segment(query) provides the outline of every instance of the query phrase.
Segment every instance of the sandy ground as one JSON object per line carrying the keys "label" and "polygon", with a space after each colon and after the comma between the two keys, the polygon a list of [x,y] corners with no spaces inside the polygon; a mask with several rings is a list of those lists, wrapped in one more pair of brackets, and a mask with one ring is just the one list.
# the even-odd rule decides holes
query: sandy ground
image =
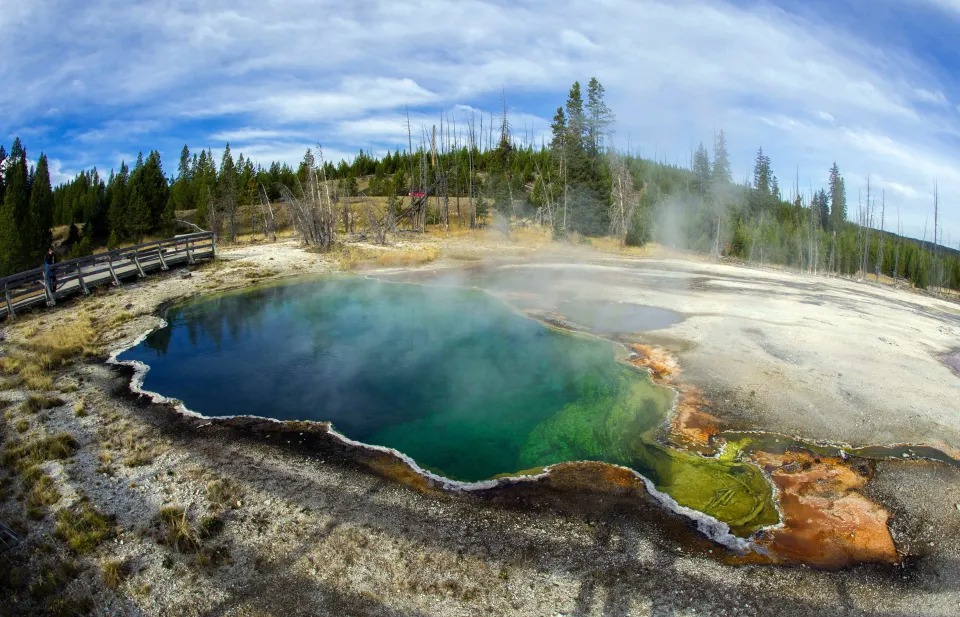
{"label": "sandy ground", "polygon": [[[58,592],[65,597],[91,596],[96,614],[200,615],[951,615],[960,610],[960,470],[919,460],[878,463],[866,493],[893,512],[891,527],[899,551],[908,556],[900,566],[858,566],[834,573],[801,567],[733,566],[723,548],[703,540],[686,520],[662,510],[637,483],[618,481],[598,489],[596,469],[571,466],[540,482],[478,494],[453,494],[396,483],[397,466],[305,427],[248,420],[208,422],[124,394],[128,377],[94,359],[63,368],[53,385],[64,404],[28,417],[10,405],[8,422],[28,419],[27,435],[69,431],[81,444],[75,457],[43,465],[62,490],[57,510],[85,495],[98,509],[116,515],[117,533],[90,555],[72,556],[53,539],[53,515],[27,522],[17,498],[0,504],[0,518],[27,526],[26,549],[13,561],[35,569],[58,557],[77,560],[81,572]],[[635,260],[578,250],[538,251],[536,265],[517,266],[531,251],[502,241],[479,244],[450,239],[443,251],[460,256],[421,268],[431,278],[478,266],[475,256],[492,258],[492,268],[516,269],[547,303],[572,295],[640,303],[681,311],[686,318],[674,327],[633,336],[676,353],[690,381],[708,393],[721,420],[742,429],[766,429],[839,443],[927,443],[960,449],[960,379],[940,358],[958,347],[959,307],[920,295],[851,282],[700,262]],[[176,298],[288,275],[332,271],[330,261],[288,243],[221,250],[221,261],[195,269],[187,279],[175,271],[69,304],[106,314],[125,312],[134,317],[102,333],[104,350],[122,346],[156,324],[155,308]],[[223,530],[203,541],[203,551],[180,551],[159,541],[157,514],[167,504],[185,509],[193,525],[210,516],[223,522]],[[66,317],[60,307],[21,318],[3,330],[8,343]],[[0,614],[42,613],[50,607],[21,589],[10,592]],[[127,575],[114,590],[105,586],[101,567],[119,557]],[[1,393],[5,401],[19,403],[28,393],[12,388]],[[494,292],[509,299],[519,292],[501,286]],[[141,455],[135,466],[121,462],[133,451]],[[73,411],[81,401],[90,412],[81,418]]]}

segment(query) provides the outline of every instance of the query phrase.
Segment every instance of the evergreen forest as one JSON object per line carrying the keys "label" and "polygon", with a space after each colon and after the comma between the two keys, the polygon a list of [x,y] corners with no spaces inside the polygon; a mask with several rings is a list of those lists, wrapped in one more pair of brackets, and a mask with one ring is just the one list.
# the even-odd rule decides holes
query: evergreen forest
{"label": "evergreen forest", "polygon": [[[678,249],[742,261],[780,265],[806,272],[856,276],[873,275],[908,281],[919,288],[960,288],[960,253],[943,242],[937,191],[930,206],[933,226],[921,239],[904,237],[896,205],[869,184],[850,191],[836,162],[825,161],[822,187],[801,192],[797,180],[784,187],[762,147],[757,149],[752,178],[737,183],[732,176],[726,133],[722,130],[693,152],[688,165],[670,164],[608,147],[616,119],[604,100],[604,88],[594,77],[583,90],[577,81],[553,116],[549,143],[514,136],[506,104],[499,117],[440,118],[436,125],[410,132],[408,146],[377,157],[361,150],[352,160],[324,161],[320,148],[308,150],[297,168],[275,161],[264,167],[227,146],[216,155],[209,149],[192,152],[184,145],[173,173],[166,172],[157,149],[104,173],[95,168],[81,171],[73,180],[52,188],[47,157],[41,153],[34,163],[18,138],[8,151],[0,145],[0,276],[39,266],[58,226],[68,230],[58,249],[62,257],[77,257],[155,237],[187,232],[184,225],[213,230],[222,241],[235,241],[245,219],[247,230],[270,227],[260,213],[324,199],[331,205],[331,229],[341,234],[409,228],[421,232],[427,225],[511,228],[536,224],[550,228],[555,238],[566,241],[610,235],[625,247],[655,242]],[[347,206],[377,197],[363,214]],[[405,215],[420,205],[423,217]]]}

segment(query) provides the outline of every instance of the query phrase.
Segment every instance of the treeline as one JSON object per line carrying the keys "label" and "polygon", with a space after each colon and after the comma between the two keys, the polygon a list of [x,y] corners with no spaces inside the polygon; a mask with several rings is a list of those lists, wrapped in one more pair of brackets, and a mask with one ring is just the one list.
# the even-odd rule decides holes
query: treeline
{"label": "treeline", "polygon": [[28,163],[27,153],[17,138],[13,143],[9,155],[0,144],[0,274],[4,275],[40,266],[47,247],[50,245],[54,198],[51,188],[47,157],[41,153],[35,166]]}
{"label": "treeline", "polygon": [[[94,169],[53,190],[53,223],[71,225],[77,255],[100,245],[140,240],[146,234],[170,232],[178,211],[195,211],[194,221],[226,238],[237,238],[240,207],[305,197],[320,184],[330,189],[328,201],[361,194],[388,197],[390,216],[367,216],[372,231],[400,221],[420,230],[428,220],[401,216],[405,204],[422,204],[425,195],[433,199],[428,222],[477,226],[492,212],[497,226],[531,221],[551,227],[557,237],[613,235],[624,244],[639,245],[652,240],[674,247],[754,262],[782,264],[806,271],[853,275],[870,273],[908,280],[919,287],[948,286],[960,290],[960,257],[931,234],[933,242],[905,238],[884,197],[867,187],[867,197],[850,213],[845,183],[837,163],[824,173],[824,188],[802,192],[795,182],[787,191],[773,172],[770,158],[759,149],[751,182],[733,182],[726,136],[722,130],[713,139],[712,152],[701,143],[685,167],[612,151],[606,142],[615,117],[604,101],[604,87],[594,78],[587,83],[585,96],[578,81],[571,86],[565,104],[555,110],[549,144],[515,139],[505,104],[500,118],[439,118],[438,126],[422,127],[416,144],[411,134],[409,148],[376,157],[361,150],[355,158],[335,164],[309,149],[297,168],[275,161],[265,168],[240,154],[235,161],[228,144],[218,158],[208,149],[193,154],[184,145],[175,176],[165,178],[158,151],[139,158],[132,170],[124,163],[105,179]],[[344,207],[334,228],[354,232],[358,218]]]}
{"label": "treeline", "polygon": [[280,198],[279,185],[295,185],[296,175],[288,165],[274,163],[266,170],[241,155],[235,162],[228,143],[221,157],[219,167],[210,149],[192,154],[186,146],[182,150],[176,175],[170,179],[165,176],[159,151],[151,151],[145,160],[140,154],[132,170],[124,162],[104,180],[98,170],[83,171],[72,181],[57,187],[54,192],[53,222],[57,225],[83,226],[82,240],[72,249],[75,255],[87,254],[94,247],[103,245],[114,246],[122,242],[139,241],[148,234],[170,234],[175,227],[177,211],[196,210],[195,221],[222,234],[225,228],[232,239],[236,238],[238,206],[258,201],[261,185],[267,192],[264,198],[274,200]]}

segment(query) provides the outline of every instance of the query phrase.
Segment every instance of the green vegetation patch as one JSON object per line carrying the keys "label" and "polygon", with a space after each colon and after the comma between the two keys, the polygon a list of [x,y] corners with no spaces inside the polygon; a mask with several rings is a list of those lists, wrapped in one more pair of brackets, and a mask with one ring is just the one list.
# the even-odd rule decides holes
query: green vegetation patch
{"label": "green vegetation patch", "polygon": [[122,582],[126,579],[129,574],[129,568],[127,563],[123,560],[111,560],[102,565],[102,575],[104,583],[110,589],[117,589]]}
{"label": "green vegetation patch", "polygon": [[52,564],[48,564],[42,567],[38,576],[29,586],[30,597],[37,601],[42,601],[51,597],[61,588],[76,577],[80,570],[79,566],[73,560],[65,560]]}
{"label": "green vegetation patch", "polygon": [[162,507],[157,516],[161,534],[159,540],[163,543],[182,553],[196,553],[201,547],[201,539],[198,530],[194,528],[185,510],[174,506]]}
{"label": "green vegetation patch", "polygon": [[46,508],[59,502],[61,496],[52,478],[46,474],[36,465],[27,469],[22,476],[24,487],[27,492],[26,503],[28,517],[35,520],[42,518],[46,512]]}
{"label": "green vegetation patch", "polygon": [[65,401],[57,397],[49,397],[41,395],[31,395],[27,400],[23,402],[21,409],[26,412],[31,413],[36,413],[40,411],[57,407],[64,405]]}
{"label": "green vegetation patch", "polygon": [[105,515],[100,512],[86,500],[82,500],[75,507],[68,509],[61,509],[57,514],[56,519],[55,536],[67,543],[72,551],[78,554],[86,554],[92,552],[105,540],[112,536],[115,531],[114,517]]}
{"label": "green vegetation patch", "polygon": [[67,433],[59,433],[55,435],[24,443],[14,444],[5,449],[2,458],[3,464],[22,471],[29,467],[50,460],[62,460],[70,457],[75,453],[79,446],[75,438]]}

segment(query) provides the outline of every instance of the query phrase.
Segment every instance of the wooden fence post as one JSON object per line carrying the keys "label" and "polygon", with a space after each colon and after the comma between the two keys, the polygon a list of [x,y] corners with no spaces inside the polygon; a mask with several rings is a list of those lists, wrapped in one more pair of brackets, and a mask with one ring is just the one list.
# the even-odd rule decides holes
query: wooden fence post
{"label": "wooden fence post", "polygon": [[139,277],[144,278],[146,275],[139,261],[138,255],[138,251],[134,249],[133,256],[133,260],[136,267],[138,271]]}
{"label": "wooden fence post", "polygon": [[81,265],[79,262],[76,266],[76,270],[79,284],[82,290],[85,295],[89,295],[90,293],[88,287],[87,287],[83,278]]}
{"label": "wooden fence post", "polygon": [[114,283],[117,286],[122,286],[120,281],[115,272],[112,262],[112,252],[107,252],[108,262],[108,267]]}
{"label": "wooden fence post", "polygon": [[46,302],[47,306],[55,306],[56,304],[55,298],[53,292],[50,288],[49,282],[46,276],[44,276],[44,281],[43,285],[46,297]]}
{"label": "wooden fence post", "polygon": [[12,303],[9,291],[8,285],[6,282],[4,285],[5,298],[8,312],[8,315],[12,318],[16,316]]}

